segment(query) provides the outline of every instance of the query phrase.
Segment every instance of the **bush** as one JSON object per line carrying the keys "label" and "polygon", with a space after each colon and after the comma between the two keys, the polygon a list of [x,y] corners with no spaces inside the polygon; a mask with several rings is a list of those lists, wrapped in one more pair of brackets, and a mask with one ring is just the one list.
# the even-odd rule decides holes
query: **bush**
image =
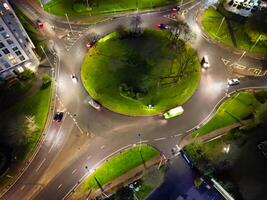
{"label": "bush", "polygon": [[51,77],[46,73],[44,73],[42,79],[42,84],[41,89],[47,88],[51,83]]}
{"label": "bush", "polygon": [[92,8],[90,7],[88,7],[81,3],[75,3],[73,7],[74,11],[78,13],[86,12],[91,11],[92,11]]}

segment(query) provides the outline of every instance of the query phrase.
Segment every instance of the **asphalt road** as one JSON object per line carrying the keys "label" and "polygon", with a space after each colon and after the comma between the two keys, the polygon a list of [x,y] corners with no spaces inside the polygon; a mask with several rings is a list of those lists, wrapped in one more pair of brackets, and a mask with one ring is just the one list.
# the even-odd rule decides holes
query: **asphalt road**
{"label": "asphalt road", "polygon": [[[84,168],[94,169],[103,162],[111,155],[119,150],[140,142],[149,144],[161,150],[166,156],[170,156],[172,147],[177,144],[182,136],[205,120],[213,110],[217,103],[224,97],[226,92],[234,91],[241,88],[267,86],[266,77],[241,78],[241,85],[227,88],[227,78],[235,76],[229,70],[229,66],[225,65],[222,59],[226,59],[236,63],[240,56],[211,42],[203,37],[200,30],[195,21],[195,13],[203,4],[192,3],[183,7],[189,10],[186,19],[194,31],[198,31],[198,36],[194,46],[199,53],[200,59],[204,55],[208,55],[211,67],[209,70],[203,71],[198,89],[188,102],[183,105],[185,111],[182,116],[165,121],[160,116],[146,117],[132,117],[116,114],[104,108],[99,112],[90,107],[87,102],[89,98],[80,81],[76,84],[72,83],[70,76],[73,72],[80,77],[80,67],[86,51],[85,46],[87,33],[94,32],[104,35],[112,31],[119,25],[129,26],[130,16],[120,17],[108,22],[90,26],[85,30],[85,24],[81,27],[77,25],[74,26],[76,30],[84,31],[82,35],[67,52],[65,44],[62,40],[55,37],[50,29],[46,32],[47,36],[53,40],[54,46],[59,59],[59,66],[56,72],[57,97],[55,98],[56,104],[56,110],[65,110],[65,118],[60,124],[53,122],[49,125],[45,138],[35,157],[27,169],[18,180],[1,198],[10,200],[15,199],[63,199],[89,172]],[[53,21],[53,17],[37,10],[31,5],[31,1],[17,1],[19,7],[22,2],[22,8],[27,12],[37,16],[57,27],[68,29],[68,25],[57,20]],[[163,16],[169,13],[168,11],[145,13],[141,15],[144,22],[144,27],[155,27],[159,22],[164,23],[170,20]],[[265,68],[266,62],[247,57],[245,57],[239,62],[243,65]],[[53,175],[53,166],[62,165],[57,172]],[[59,157],[65,157],[66,161],[60,160]],[[140,132],[142,137],[137,137]]]}

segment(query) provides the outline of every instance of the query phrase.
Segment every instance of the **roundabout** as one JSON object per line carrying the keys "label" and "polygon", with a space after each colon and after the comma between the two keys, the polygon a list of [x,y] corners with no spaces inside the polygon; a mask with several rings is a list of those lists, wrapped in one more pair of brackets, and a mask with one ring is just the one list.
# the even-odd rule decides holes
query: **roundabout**
{"label": "roundabout", "polygon": [[177,106],[181,105],[187,101],[193,94],[197,87],[200,79],[200,66],[197,54],[188,44],[179,39],[170,39],[170,33],[151,29],[146,29],[141,35],[135,36],[127,30],[122,33],[114,32],[99,40],[95,46],[89,50],[83,62],[81,73],[82,81],[86,89],[92,98],[99,102],[110,110],[121,114],[135,116],[155,115]]}

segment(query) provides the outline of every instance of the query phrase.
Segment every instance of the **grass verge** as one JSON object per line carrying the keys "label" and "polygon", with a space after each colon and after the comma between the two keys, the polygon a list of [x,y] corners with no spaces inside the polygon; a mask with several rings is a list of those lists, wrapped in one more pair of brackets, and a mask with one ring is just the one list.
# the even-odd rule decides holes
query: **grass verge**
{"label": "grass verge", "polygon": [[[204,13],[202,17],[202,22],[203,27],[206,32],[211,38],[223,43],[231,47],[236,47],[240,49],[257,53],[261,53],[265,54],[267,51],[267,46],[260,45],[259,42],[256,46],[252,43],[244,30],[245,20],[238,16],[230,13],[225,10],[221,4],[220,4],[217,10],[213,7],[209,7]],[[226,18],[221,25],[221,23],[224,16]]]}
{"label": "grass verge", "polygon": [[77,192],[83,196],[86,196],[90,190],[99,188],[99,186],[96,181],[95,178],[97,179],[102,186],[127,172],[128,171],[155,157],[159,155],[158,151],[152,147],[147,145],[142,145],[140,146],[132,147],[132,148],[125,150],[118,154],[114,156],[104,163],[92,173],[89,177],[85,179],[81,186],[78,188]]}
{"label": "grass verge", "polygon": [[204,135],[211,132],[215,130],[241,121],[242,120],[247,118],[253,114],[256,109],[260,104],[260,103],[254,95],[253,93],[249,92],[240,92],[236,94],[235,94],[228,99],[224,102],[220,106],[213,117],[203,126],[198,129],[198,130],[193,132],[192,135],[193,137],[198,136]]}
{"label": "grass verge", "polygon": [[170,4],[177,3],[177,0],[152,0],[154,1],[146,0],[138,0],[140,1],[132,0],[104,0],[106,1],[93,0],[89,1],[89,6],[86,2],[82,3],[76,2],[73,0],[53,0],[48,3],[44,5],[44,9],[48,12],[55,15],[61,16],[65,16],[66,12],[70,18],[77,18],[106,13],[113,13],[127,11],[132,11],[138,9],[140,10],[153,8]]}

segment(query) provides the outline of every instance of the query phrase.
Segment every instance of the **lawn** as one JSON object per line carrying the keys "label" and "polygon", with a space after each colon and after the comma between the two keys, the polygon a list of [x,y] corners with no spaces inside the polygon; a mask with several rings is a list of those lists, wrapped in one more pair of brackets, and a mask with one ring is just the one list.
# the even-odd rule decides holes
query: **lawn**
{"label": "lawn", "polygon": [[83,196],[87,194],[91,189],[94,189],[99,187],[95,179],[96,178],[102,186],[127,172],[132,169],[140,165],[144,162],[149,160],[157,156],[159,156],[159,152],[154,148],[150,146],[146,145],[142,145],[140,146],[132,147],[132,148],[125,150],[109,159],[109,160],[105,162],[92,173],[89,177],[85,179],[81,186],[79,188],[77,192]]}
{"label": "lawn", "polygon": [[[15,176],[17,172],[17,165],[24,161],[27,157],[35,148],[39,140],[45,125],[49,110],[50,102],[51,90],[51,86],[48,86],[47,88],[40,90],[35,93],[20,100],[15,104],[7,110],[0,115],[0,119],[3,124],[5,124],[6,129],[1,129],[2,143],[9,146],[9,148],[12,148],[12,156],[17,158],[13,160],[9,167],[10,168],[8,172],[9,175]],[[35,123],[37,126],[39,128],[30,135],[25,135],[22,131],[22,124],[18,122],[18,119],[25,119],[25,116],[35,116]],[[5,185],[6,182],[13,179],[8,179],[4,176],[0,178],[1,187]]]}
{"label": "lawn", "polygon": [[136,10],[138,5],[138,9],[148,9],[165,5],[180,2],[176,0],[137,0],[139,1],[133,0],[88,0],[89,6],[88,8],[87,4],[85,0],[83,4],[76,1],[76,4],[74,0],[53,0],[48,3],[44,5],[44,9],[49,12],[55,15],[61,16],[65,16],[66,12],[70,18],[76,18],[105,13],[110,13],[126,11],[132,10]]}
{"label": "lawn", "polygon": [[[212,7],[210,7],[206,10],[205,11],[203,16],[202,17],[202,24],[204,29],[208,35],[212,38],[232,47],[236,47],[243,50],[259,53],[266,53],[267,49],[267,46],[260,45],[260,43],[259,43],[255,46],[254,47],[254,43],[252,43],[244,30],[245,19],[242,18],[228,12],[224,10],[222,5],[219,5],[218,10],[216,10]],[[231,37],[230,31],[231,29],[233,33],[233,37]],[[225,19],[220,27],[223,17],[225,17]]]}
{"label": "lawn", "polygon": [[[263,200],[267,199],[267,183],[266,185],[267,175],[266,171],[267,165],[267,159],[258,148],[257,145],[266,140],[267,140],[266,127],[257,127],[253,129],[244,131],[235,130],[226,135],[221,138],[205,144],[192,144],[185,147],[187,154],[194,162],[198,168],[205,165],[205,172],[212,172],[212,175],[221,182],[227,190],[233,194],[236,199],[252,199]],[[230,148],[229,153],[223,153],[223,148],[228,145]],[[203,156],[196,156],[201,154]]]}
{"label": "lawn", "polygon": [[[142,35],[137,37],[129,36],[121,39],[118,33],[115,32],[99,40],[95,47],[90,49],[83,62],[82,69],[82,81],[90,96],[112,111],[123,114],[136,116],[145,115],[155,115],[182,104],[192,96],[198,85],[200,77],[200,66],[197,53],[181,40],[177,40],[177,44],[170,40],[167,32],[148,29]],[[152,106],[150,109],[148,105]]]}
{"label": "lawn", "polygon": [[220,106],[213,117],[203,126],[198,129],[198,130],[193,132],[191,136],[200,136],[211,132],[217,129],[236,123],[252,115],[255,110],[260,104],[260,103],[253,94],[254,93],[246,92],[239,92],[228,99],[223,103]]}

